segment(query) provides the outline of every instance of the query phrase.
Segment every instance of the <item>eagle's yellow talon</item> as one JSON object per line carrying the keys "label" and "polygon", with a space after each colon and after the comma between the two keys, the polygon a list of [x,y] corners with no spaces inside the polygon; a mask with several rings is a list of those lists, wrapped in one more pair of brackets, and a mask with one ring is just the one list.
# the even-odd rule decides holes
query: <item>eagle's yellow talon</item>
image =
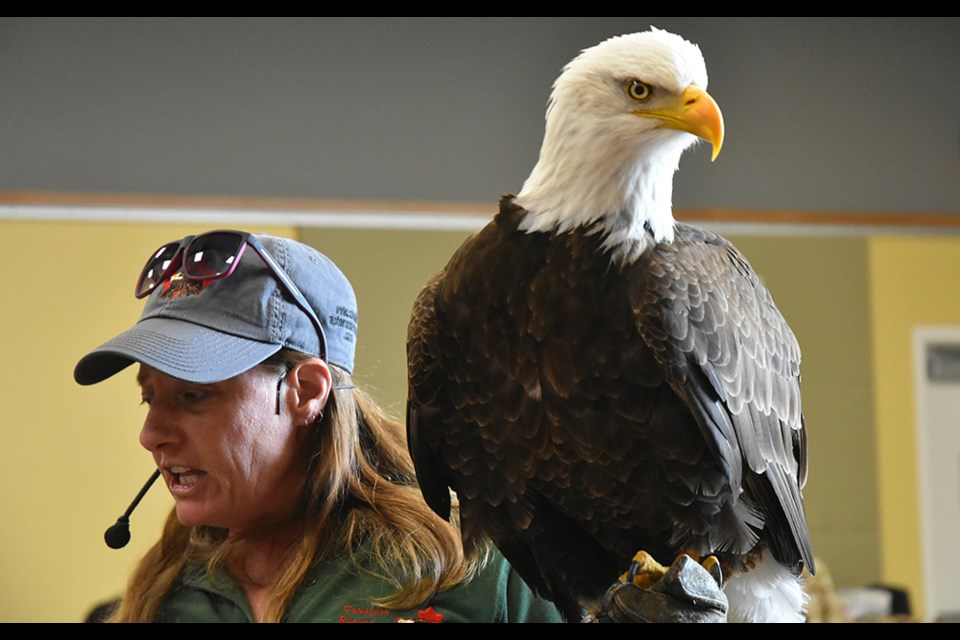
{"label": "eagle's yellow talon", "polygon": [[701,565],[707,570],[721,588],[723,585],[723,580],[722,571],[719,560],[715,556],[711,555],[702,561]]}
{"label": "eagle's yellow talon", "polygon": [[635,555],[631,563],[629,570],[619,578],[622,583],[632,582],[636,586],[642,588],[648,588],[658,581],[667,571],[668,569],[655,560],[650,554],[644,551],[638,551]]}
{"label": "eagle's yellow talon", "polygon": [[704,559],[701,563],[702,566],[710,572],[713,573],[713,566],[719,566],[719,560],[715,556],[711,555]]}

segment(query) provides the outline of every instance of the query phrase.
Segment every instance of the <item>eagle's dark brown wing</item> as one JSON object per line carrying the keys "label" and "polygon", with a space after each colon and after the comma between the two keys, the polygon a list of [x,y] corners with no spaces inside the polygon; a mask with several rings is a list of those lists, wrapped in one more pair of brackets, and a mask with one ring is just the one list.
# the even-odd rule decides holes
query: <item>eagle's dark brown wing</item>
{"label": "eagle's dark brown wing", "polygon": [[691,227],[678,227],[675,243],[657,245],[629,266],[612,265],[597,235],[579,229],[566,234],[524,233],[516,228],[523,211],[505,198],[494,221],[467,241],[417,299],[408,337],[409,387],[408,426],[411,451],[427,502],[443,516],[449,512],[449,487],[457,491],[466,541],[489,535],[529,584],[555,601],[572,618],[582,600],[597,598],[640,548],[669,563],[680,549],[717,554],[735,566],[762,540],[789,566],[812,562],[799,488],[805,456],[799,397],[799,351],[794,337],[748,264],[728,242]]}
{"label": "eagle's dark brown wing", "polygon": [[806,478],[806,438],[801,409],[800,384],[800,348],[792,332],[747,260],[728,241],[696,227],[678,225],[676,242],[661,245],[634,266],[648,275],[630,278],[639,284],[630,296],[645,340],[663,367],[672,390],[689,406],[713,455],[722,463],[732,495],[742,494],[758,508],[763,518],[764,538],[778,560],[789,567],[815,569],[800,490]]}

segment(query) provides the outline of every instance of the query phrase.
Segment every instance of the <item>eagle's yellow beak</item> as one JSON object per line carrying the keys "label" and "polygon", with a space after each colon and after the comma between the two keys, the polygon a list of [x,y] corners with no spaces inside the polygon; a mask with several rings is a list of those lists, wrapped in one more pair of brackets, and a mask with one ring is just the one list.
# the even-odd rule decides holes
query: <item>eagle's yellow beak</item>
{"label": "eagle's yellow beak", "polygon": [[713,149],[712,161],[718,156],[723,143],[724,127],[722,114],[715,100],[705,91],[695,86],[689,86],[676,101],[661,109],[645,110],[635,110],[634,115],[662,120],[662,126],[687,132],[697,136],[711,143]]}

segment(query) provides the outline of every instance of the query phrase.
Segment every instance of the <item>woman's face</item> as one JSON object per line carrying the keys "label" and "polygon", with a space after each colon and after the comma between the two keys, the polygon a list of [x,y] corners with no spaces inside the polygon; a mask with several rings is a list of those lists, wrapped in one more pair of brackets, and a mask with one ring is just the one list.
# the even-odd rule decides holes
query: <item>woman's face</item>
{"label": "woman's face", "polygon": [[279,375],[258,367],[225,381],[211,384],[194,384],[171,377],[142,364],[137,378],[148,413],[139,437],[141,444],[151,452],[175,501],[178,518],[184,525],[221,527],[237,534],[288,517],[304,486],[308,429],[296,424],[286,404],[282,403],[280,415],[276,415],[276,394]]}

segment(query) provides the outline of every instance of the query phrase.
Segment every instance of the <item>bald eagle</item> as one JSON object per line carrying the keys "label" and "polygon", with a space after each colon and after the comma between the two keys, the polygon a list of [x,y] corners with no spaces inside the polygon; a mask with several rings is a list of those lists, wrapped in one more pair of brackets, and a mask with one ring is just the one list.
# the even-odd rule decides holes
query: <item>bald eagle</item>
{"label": "bald eagle", "polygon": [[409,398],[407,415],[409,444],[425,499],[438,514],[449,516],[452,489],[459,499],[464,541],[469,547],[488,535],[532,587],[557,603],[569,620],[597,601],[640,548],[667,565],[680,553],[717,556],[724,571],[730,620],[802,620],[804,597],[798,575],[814,566],[801,492],[806,476],[806,435],[801,409],[799,344],[756,273],[733,245],[713,233],[673,220],[672,184],[682,153],[700,137],[712,144],[715,158],[723,141],[723,120],[716,102],[706,93],[707,71],[699,47],[674,34],[654,29],[612,38],[584,51],[565,67],[552,89],[539,161],[517,195],[502,197],[499,213],[456,252],[444,270],[427,283],[415,303],[408,335]]}

